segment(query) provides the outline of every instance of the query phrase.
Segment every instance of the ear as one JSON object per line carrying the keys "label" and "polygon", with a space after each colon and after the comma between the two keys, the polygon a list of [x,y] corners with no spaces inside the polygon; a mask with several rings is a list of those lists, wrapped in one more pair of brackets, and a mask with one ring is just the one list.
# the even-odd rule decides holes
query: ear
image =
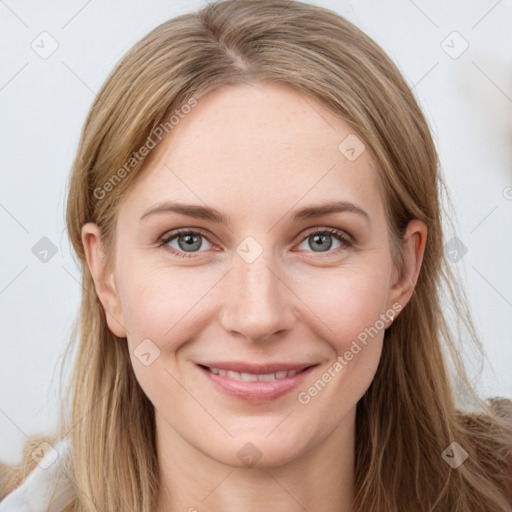
{"label": "ear", "polygon": [[399,302],[403,310],[413,294],[422,263],[425,249],[428,229],[424,222],[414,219],[409,222],[407,229],[402,241],[405,268],[403,272],[392,285],[389,296],[390,306]]}
{"label": "ear", "polygon": [[88,266],[94,282],[96,292],[100,300],[105,311],[107,324],[112,333],[121,338],[126,338],[126,330],[119,296],[115,284],[113,270],[107,273],[106,268],[105,256],[101,239],[101,230],[95,223],[89,222],[82,227],[81,236],[86,256]]}

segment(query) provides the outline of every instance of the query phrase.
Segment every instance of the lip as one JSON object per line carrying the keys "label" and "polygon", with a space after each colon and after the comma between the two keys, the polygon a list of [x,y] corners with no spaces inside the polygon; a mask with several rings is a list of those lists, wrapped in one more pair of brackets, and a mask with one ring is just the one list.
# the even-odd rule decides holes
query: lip
{"label": "lip", "polygon": [[[269,402],[277,399],[287,394],[302,384],[307,377],[317,365],[303,364],[277,363],[258,365],[248,363],[222,362],[212,362],[207,364],[205,363],[196,364],[198,369],[213,385],[216,389],[224,394],[237,399],[252,402]],[[229,377],[214,374],[204,366],[227,370],[250,373],[259,375],[269,373],[275,373],[279,371],[287,371],[296,370],[298,373],[290,377],[268,381],[258,381],[250,382],[239,380],[235,380]]]}
{"label": "lip", "polygon": [[310,366],[312,366],[316,363],[288,363],[282,362],[258,364],[243,362],[236,362],[220,361],[218,362],[210,361],[197,363],[197,364],[229,371],[245,372],[258,375],[262,374],[275,373],[279,371],[290,371],[295,370],[298,372]]}

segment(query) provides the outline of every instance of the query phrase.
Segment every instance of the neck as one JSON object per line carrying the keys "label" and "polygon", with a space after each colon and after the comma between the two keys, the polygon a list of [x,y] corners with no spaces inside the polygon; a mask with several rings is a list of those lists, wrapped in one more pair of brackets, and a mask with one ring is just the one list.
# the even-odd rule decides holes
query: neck
{"label": "neck", "polygon": [[157,446],[161,486],[157,502],[157,512],[200,512],[219,511],[228,512],[243,510],[247,512],[259,511],[270,508],[280,512],[303,512],[307,510],[321,510],[327,512],[354,512],[354,472],[355,408],[326,439],[285,464],[262,467],[237,467],[223,463],[196,449],[181,436],[156,412]]}

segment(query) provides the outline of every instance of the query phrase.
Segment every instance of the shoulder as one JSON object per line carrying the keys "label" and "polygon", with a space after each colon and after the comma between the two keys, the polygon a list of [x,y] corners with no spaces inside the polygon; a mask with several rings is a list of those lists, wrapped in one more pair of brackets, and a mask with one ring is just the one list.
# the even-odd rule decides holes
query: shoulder
{"label": "shoulder", "polygon": [[64,459],[69,450],[69,443],[65,438],[53,445],[41,443],[36,448],[37,451],[32,452],[32,458],[35,462],[35,467],[25,479],[0,502],[0,512],[46,512],[49,502],[50,494],[57,479],[58,473]]}
{"label": "shoulder", "polygon": [[509,434],[509,442],[508,451],[505,456],[506,479],[504,492],[508,501],[512,506],[512,400],[502,398],[490,400],[491,407],[498,417],[504,421],[504,426]]}
{"label": "shoulder", "polygon": [[490,410],[488,414],[466,414],[461,417],[465,424],[473,434],[477,434],[473,439],[474,443],[479,449],[479,455],[482,461],[487,463],[491,475],[509,503],[512,505],[512,399],[497,397],[486,400]]}

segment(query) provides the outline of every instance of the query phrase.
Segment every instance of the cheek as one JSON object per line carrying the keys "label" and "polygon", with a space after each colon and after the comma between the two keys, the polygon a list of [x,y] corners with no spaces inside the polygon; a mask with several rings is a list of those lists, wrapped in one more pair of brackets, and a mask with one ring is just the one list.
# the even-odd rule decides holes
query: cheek
{"label": "cheek", "polygon": [[352,339],[364,338],[364,332],[374,327],[381,331],[384,325],[380,316],[387,310],[388,286],[388,280],[386,274],[369,265],[346,267],[330,272],[317,272],[314,279],[309,276],[302,277],[296,281],[297,295],[301,298],[308,309],[315,313],[318,319],[316,323],[323,326],[322,335],[340,353],[346,350]]}
{"label": "cheek", "polygon": [[178,343],[183,343],[193,335],[192,327],[206,305],[205,296],[218,280],[217,274],[211,271],[202,271],[198,269],[172,268],[152,265],[146,266],[139,263],[130,267],[130,271],[121,276],[122,287],[120,291],[122,308],[130,344],[133,348],[144,339],[150,339],[163,352],[175,351]]}
{"label": "cheek", "polygon": [[[331,426],[338,424],[341,420],[363,395],[371,384],[380,361],[386,324],[381,315],[385,318],[387,293],[385,274],[372,273],[370,269],[353,269],[337,273],[335,278],[325,279],[324,293],[320,293],[321,286],[310,287],[307,304],[320,317],[319,328],[317,335],[329,345],[331,355],[320,373],[298,391],[297,400],[309,413],[322,415],[327,408],[331,410]],[[324,280],[317,280],[317,284],[321,285]],[[302,297],[306,297],[304,288]]]}
{"label": "cheek", "polygon": [[[175,407],[181,398],[186,402],[186,398],[177,382],[183,379],[173,361],[179,348],[196,335],[195,318],[201,310],[201,299],[208,287],[204,279],[200,279],[192,273],[187,273],[183,269],[173,270],[138,266],[137,270],[134,265],[131,272],[124,274],[122,282],[122,308],[127,330],[128,345],[133,369],[139,383],[146,395],[157,409],[165,408],[171,395]],[[178,378],[176,382],[172,377]]]}

